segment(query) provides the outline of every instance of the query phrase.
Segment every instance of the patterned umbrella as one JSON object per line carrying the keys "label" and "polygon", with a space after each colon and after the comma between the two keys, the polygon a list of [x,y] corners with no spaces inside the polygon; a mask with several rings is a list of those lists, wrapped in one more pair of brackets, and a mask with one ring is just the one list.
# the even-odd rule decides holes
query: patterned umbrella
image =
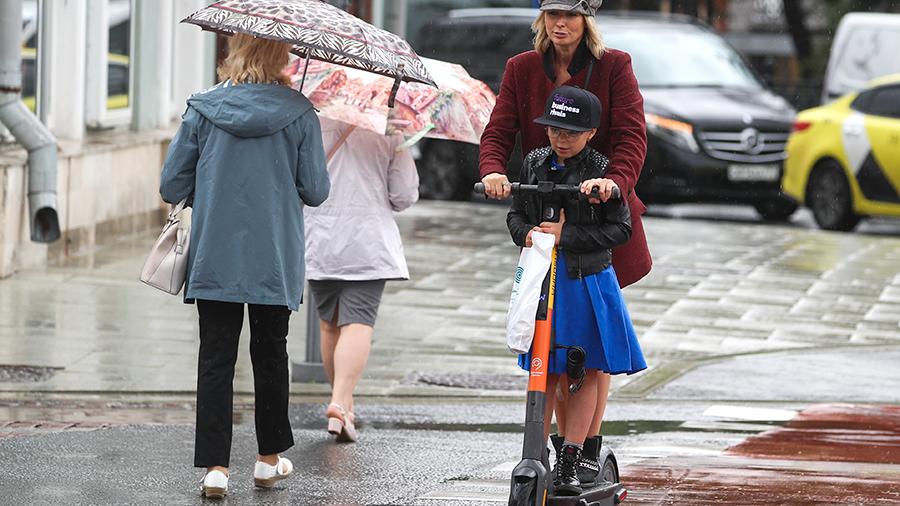
{"label": "patterned umbrella", "polygon": [[311,58],[395,78],[394,95],[400,81],[419,82],[434,86],[434,82],[422,62],[406,41],[394,34],[377,28],[348,13],[320,0],[224,0],[212,4],[193,13],[182,21],[198,25],[204,29],[230,35],[240,32],[263,38],[287,42],[294,45],[292,52],[301,57]]}
{"label": "patterned umbrella", "polygon": [[287,72],[298,86],[304,75],[307,85],[307,95],[321,115],[383,134],[399,132],[414,142],[423,136],[478,144],[497,98],[487,85],[469,75],[462,66],[443,61],[421,58],[439,88],[417,83],[406,83],[396,95],[396,106],[392,109],[387,105],[392,86],[390,79],[370,73],[322,62],[312,62],[308,69],[304,69],[303,61],[298,60],[287,67]]}

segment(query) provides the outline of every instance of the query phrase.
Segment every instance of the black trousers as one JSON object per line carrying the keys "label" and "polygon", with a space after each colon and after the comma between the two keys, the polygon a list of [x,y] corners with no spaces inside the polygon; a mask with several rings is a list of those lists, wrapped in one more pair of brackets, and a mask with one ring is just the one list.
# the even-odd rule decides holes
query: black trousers
{"label": "black trousers", "polygon": [[[197,300],[200,332],[200,346],[198,368],[196,434],[194,465],[198,467],[229,466],[232,437],[233,397],[233,378],[244,314],[244,304],[202,300]],[[287,345],[287,336],[290,311],[287,307],[249,304],[251,338],[250,351],[254,377],[255,405],[255,423],[259,454],[268,455],[282,452],[294,445],[288,414],[289,394],[289,379]]]}

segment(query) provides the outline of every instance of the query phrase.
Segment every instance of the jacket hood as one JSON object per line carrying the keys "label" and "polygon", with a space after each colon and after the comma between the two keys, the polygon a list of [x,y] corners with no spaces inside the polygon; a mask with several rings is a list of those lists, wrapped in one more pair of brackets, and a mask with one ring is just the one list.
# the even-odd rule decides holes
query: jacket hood
{"label": "jacket hood", "polygon": [[283,85],[271,84],[251,84],[229,85],[220,84],[208,90],[194,95],[188,99],[188,105],[212,123],[231,134],[240,137],[259,137],[268,136],[280,131],[313,108],[311,102],[300,93]]}

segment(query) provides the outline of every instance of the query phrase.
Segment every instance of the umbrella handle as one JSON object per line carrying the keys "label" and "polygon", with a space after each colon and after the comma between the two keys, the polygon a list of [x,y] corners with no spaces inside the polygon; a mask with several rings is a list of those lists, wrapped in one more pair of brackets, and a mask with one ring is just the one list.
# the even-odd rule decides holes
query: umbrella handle
{"label": "umbrella handle", "polygon": [[399,63],[397,71],[397,75],[395,76],[395,80],[391,90],[388,102],[388,107],[393,109],[395,102],[395,98],[402,80],[404,67],[404,63]]}
{"label": "umbrella handle", "polygon": [[299,89],[299,92],[302,93],[303,88],[305,80],[310,59],[310,52],[311,52],[309,48],[307,48],[307,53],[306,55],[304,69]]}

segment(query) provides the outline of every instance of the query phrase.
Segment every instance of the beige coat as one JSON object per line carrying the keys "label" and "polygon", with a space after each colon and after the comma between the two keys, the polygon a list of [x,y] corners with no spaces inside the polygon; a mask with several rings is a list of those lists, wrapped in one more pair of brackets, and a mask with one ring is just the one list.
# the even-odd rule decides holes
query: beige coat
{"label": "beige coat", "polygon": [[[409,275],[399,231],[392,214],[406,209],[418,200],[418,176],[414,160],[407,148],[397,152],[396,148],[404,141],[401,135],[385,136],[360,128],[355,128],[334,154],[327,166],[332,185],[329,198],[319,207],[305,207],[304,212],[306,232],[306,273],[309,280],[353,280],[408,279]],[[329,152],[348,125],[321,117],[324,151]]]}

